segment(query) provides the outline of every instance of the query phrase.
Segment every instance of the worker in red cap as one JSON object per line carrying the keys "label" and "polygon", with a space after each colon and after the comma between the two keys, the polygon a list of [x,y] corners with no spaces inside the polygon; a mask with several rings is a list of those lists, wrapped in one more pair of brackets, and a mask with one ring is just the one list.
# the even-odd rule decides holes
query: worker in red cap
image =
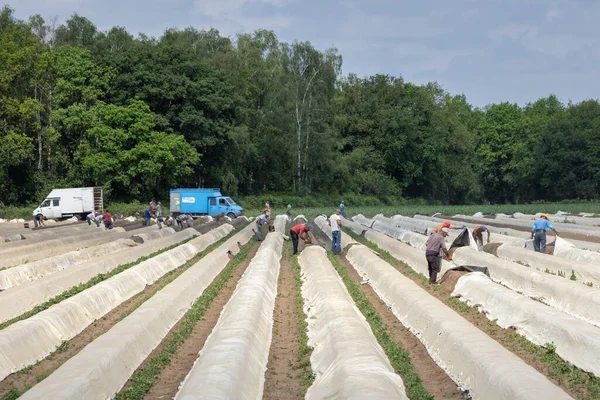
{"label": "worker in red cap", "polygon": [[448,234],[448,230],[447,227],[442,227],[438,233],[434,233],[430,235],[426,243],[426,250],[425,255],[428,266],[429,278],[429,284],[436,284],[437,279],[437,275],[441,270],[441,260],[442,262],[441,253],[445,254],[450,261],[452,257],[448,251],[445,242],[445,238]]}
{"label": "worker in red cap", "polygon": [[466,227],[462,226],[463,227],[455,226],[451,225],[450,221],[444,221],[443,223],[433,228],[432,233],[438,233],[440,232],[442,228],[455,229],[463,229]]}
{"label": "worker in red cap", "polygon": [[548,220],[548,216],[545,214],[541,214],[539,218],[535,221],[532,228],[531,237],[534,241],[534,248],[535,252],[546,253],[546,230],[549,229],[553,230],[558,237],[558,233],[552,224]]}

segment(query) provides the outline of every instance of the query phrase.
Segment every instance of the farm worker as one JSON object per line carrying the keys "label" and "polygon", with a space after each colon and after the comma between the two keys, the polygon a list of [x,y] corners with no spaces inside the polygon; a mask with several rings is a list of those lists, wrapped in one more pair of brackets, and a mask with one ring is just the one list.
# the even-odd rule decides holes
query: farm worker
{"label": "farm worker", "polygon": [[270,218],[271,214],[271,211],[270,202],[267,200],[265,204],[265,208],[261,211],[268,217],[266,218]]}
{"label": "farm worker", "polygon": [[532,228],[531,237],[534,241],[534,251],[542,253],[546,253],[546,230],[549,229],[553,230],[558,237],[558,233],[552,224],[548,220],[548,216],[545,214],[541,214],[539,218],[535,221]]}
{"label": "farm worker", "polygon": [[186,214],[181,214],[175,218],[179,229],[183,229],[183,222],[186,222],[186,224],[188,228],[191,227],[191,223],[192,217]]}
{"label": "farm worker", "polygon": [[104,214],[103,214],[102,218],[104,221],[105,229],[110,230],[108,229],[112,229],[112,217],[109,211],[109,209],[106,209]]}
{"label": "farm worker", "polygon": [[342,201],[339,206],[340,211],[343,218],[347,218],[345,210],[345,206],[344,201]]}
{"label": "farm worker", "polygon": [[298,254],[298,240],[299,238],[303,239],[306,243],[310,243],[310,238],[308,233],[311,229],[310,225],[306,224],[298,224],[290,229],[290,237],[292,241],[293,247],[293,255]]}
{"label": "farm worker", "polygon": [[479,225],[481,226],[478,226],[473,230],[472,235],[476,243],[482,246],[483,246],[483,232],[487,232],[487,243],[490,243],[490,232],[488,228],[484,225]]}
{"label": "farm worker", "polygon": [[439,233],[442,228],[453,229],[463,229],[466,227],[462,226],[463,227],[455,226],[451,225],[450,221],[444,221],[443,223],[433,228],[432,233]]}
{"label": "farm worker", "polygon": [[291,215],[291,212],[292,206],[293,205],[289,204],[288,203],[287,208],[286,214],[289,216]]}
{"label": "farm worker", "polygon": [[97,227],[99,227],[101,222],[102,222],[103,217],[102,214],[99,214],[95,216],[95,220]]}
{"label": "farm worker", "polygon": [[428,265],[429,277],[429,284],[435,284],[437,279],[437,275],[441,270],[441,252],[445,253],[448,259],[452,261],[452,257],[447,250],[445,242],[445,238],[448,234],[448,227],[442,227],[439,233],[432,233],[429,237],[426,243],[426,250],[425,254]]}
{"label": "farm worker", "polygon": [[340,215],[342,210],[336,209],[334,214],[329,217],[328,223],[331,228],[332,232],[332,252],[335,254],[339,254],[342,252],[341,245],[341,231],[342,223]]}
{"label": "farm worker", "polygon": [[162,211],[161,202],[159,201],[156,206],[155,209],[155,215],[157,218],[162,216]]}
{"label": "farm worker", "polygon": [[89,226],[90,226],[92,221],[95,222],[97,227],[99,227],[99,223],[96,219],[96,213],[94,209],[90,214],[87,215],[86,219]]}
{"label": "farm worker", "polygon": [[38,214],[33,217],[34,227],[37,228],[39,223],[39,226],[45,226],[44,222],[42,222],[48,218],[44,217],[42,214]]}
{"label": "farm worker", "polygon": [[150,220],[152,216],[152,212],[151,209],[152,207],[151,202],[148,207],[145,211],[144,214],[144,218],[143,225],[146,226],[150,226],[151,224]]}
{"label": "farm worker", "polygon": [[264,213],[257,217],[256,220],[256,229],[255,229],[258,241],[261,241],[262,239],[261,231],[262,225],[267,224],[268,224],[269,219],[267,215],[267,210],[264,210]]}

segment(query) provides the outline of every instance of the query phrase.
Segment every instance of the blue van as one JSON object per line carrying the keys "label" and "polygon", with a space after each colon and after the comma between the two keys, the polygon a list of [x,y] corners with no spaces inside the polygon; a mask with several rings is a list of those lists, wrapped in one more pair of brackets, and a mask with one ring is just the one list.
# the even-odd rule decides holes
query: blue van
{"label": "blue van", "polygon": [[237,204],[234,200],[229,197],[222,196],[219,188],[181,188],[170,190],[170,213],[173,218],[181,214],[188,214],[195,217],[196,216],[209,215],[213,217],[223,214],[232,218],[243,215],[243,208]]}

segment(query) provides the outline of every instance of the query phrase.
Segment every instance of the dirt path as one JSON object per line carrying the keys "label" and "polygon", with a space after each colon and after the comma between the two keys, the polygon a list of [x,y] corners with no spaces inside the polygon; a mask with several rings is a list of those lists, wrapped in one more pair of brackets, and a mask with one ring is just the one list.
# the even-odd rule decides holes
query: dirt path
{"label": "dirt path", "polygon": [[[239,281],[258,249],[261,242],[255,242],[245,260],[237,265],[227,283],[219,292],[206,311],[200,322],[196,324],[191,333],[177,349],[171,358],[170,364],[160,372],[155,383],[143,399],[172,399],[176,394],[180,384],[188,374],[197,358],[199,353],[218,320],[225,305],[231,297]],[[167,341],[181,326],[182,319],[171,330],[160,344],[141,365],[139,369],[144,368],[150,360],[163,350]],[[129,386],[132,381],[128,381],[123,390]],[[220,274],[215,280],[219,278]]]}
{"label": "dirt path", "polygon": [[402,348],[409,352],[411,363],[414,369],[421,378],[424,386],[427,391],[437,399],[453,399],[458,400],[463,399],[461,392],[457,386],[443,370],[433,360],[420,340],[409,331],[402,324],[381,300],[377,294],[370,285],[360,285],[362,279],[344,256],[338,259],[348,271],[354,283],[358,284],[375,310],[378,316],[389,329],[387,330],[394,341],[400,344]]}
{"label": "dirt path", "polygon": [[300,347],[298,335],[298,316],[296,312],[297,298],[295,286],[297,276],[292,264],[292,247],[291,242],[285,241],[278,284],[278,289],[274,313],[273,339],[271,345],[264,386],[263,399],[267,400],[288,399],[303,399],[307,388],[303,380],[299,357]]}

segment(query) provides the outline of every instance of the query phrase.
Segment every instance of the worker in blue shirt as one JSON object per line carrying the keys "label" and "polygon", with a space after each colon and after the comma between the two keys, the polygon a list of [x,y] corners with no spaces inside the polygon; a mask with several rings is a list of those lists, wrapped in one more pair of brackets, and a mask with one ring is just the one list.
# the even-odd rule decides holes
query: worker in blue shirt
{"label": "worker in blue shirt", "polygon": [[539,218],[534,222],[532,229],[531,238],[534,239],[534,251],[542,253],[546,253],[546,230],[549,229],[554,231],[558,237],[558,233],[552,224],[548,220],[548,216],[545,214],[541,214]]}
{"label": "worker in blue shirt", "polygon": [[344,201],[342,201],[339,206],[340,211],[343,218],[347,218],[346,214]]}

